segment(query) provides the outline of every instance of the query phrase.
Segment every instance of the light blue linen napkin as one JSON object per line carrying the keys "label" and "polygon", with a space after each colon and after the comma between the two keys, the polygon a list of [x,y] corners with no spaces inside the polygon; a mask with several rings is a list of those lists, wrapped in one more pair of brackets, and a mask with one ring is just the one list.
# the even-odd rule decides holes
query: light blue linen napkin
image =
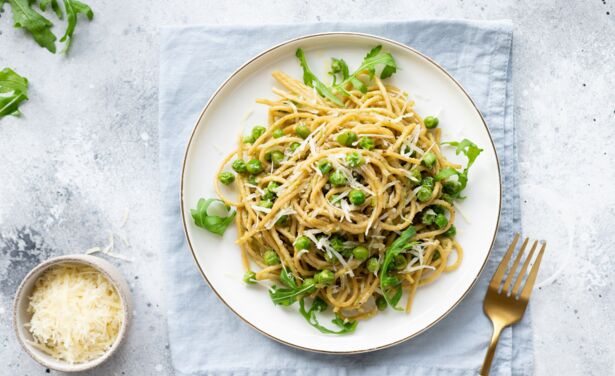
{"label": "light blue linen napkin", "polygon": [[[464,21],[430,20],[425,21],[362,23],[328,23],[244,26],[202,26],[162,29],[161,48],[159,111],[160,165],[163,212],[162,223],[163,257],[168,275],[168,326],[173,365],[178,375],[356,375],[477,375],[491,334],[491,324],[482,312],[482,303],[487,283],[519,223],[515,141],[513,122],[511,80],[511,58],[512,24],[508,21]],[[186,142],[200,112],[214,90],[241,64],[266,48],[293,37],[322,31],[358,31],[387,37],[411,46],[432,57],[453,75],[469,92],[487,121],[500,158],[504,194],[499,235],[491,258],[477,285],[460,305],[444,320],[417,338],[389,349],[363,355],[337,356],[308,353],[278,344],[247,326],[219,301],[198,272],[185,241],[179,209],[179,187],[181,164]],[[493,367],[492,375],[528,375],[533,373],[532,343],[529,314],[522,323],[502,333]]]}

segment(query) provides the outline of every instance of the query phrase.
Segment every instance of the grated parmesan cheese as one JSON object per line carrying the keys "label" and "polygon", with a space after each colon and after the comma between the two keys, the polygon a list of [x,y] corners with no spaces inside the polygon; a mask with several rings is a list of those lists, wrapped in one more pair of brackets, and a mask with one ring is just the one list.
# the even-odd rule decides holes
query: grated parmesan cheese
{"label": "grated parmesan cheese", "polygon": [[111,283],[99,272],[91,267],[73,264],[68,264],[50,268],[36,281],[28,309],[33,316],[26,326],[34,338],[33,346],[57,359],[64,360],[72,364],[85,362],[99,357],[109,350],[114,343],[124,320],[122,305],[119,295]]}

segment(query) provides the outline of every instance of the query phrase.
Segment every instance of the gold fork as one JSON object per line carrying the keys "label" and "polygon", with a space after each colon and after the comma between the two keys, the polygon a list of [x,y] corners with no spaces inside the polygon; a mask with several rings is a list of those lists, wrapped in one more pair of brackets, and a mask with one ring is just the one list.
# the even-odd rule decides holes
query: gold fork
{"label": "gold fork", "polygon": [[501,333],[504,328],[520,321],[524,314],[534,285],[542,257],[546,247],[546,242],[544,242],[528,275],[522,290],[519,295],[520,288],[539,241],[534,242],[530,252],[526,258],[521,270],[511,289],[512,282],[530,238],[525,238],[502,287],[500,288],[510,260],[513,254],[520,236],[516,234],[513,240],[492,279],[488,287],[484,302],[484,311],[493,323],[493,335],[481,370],[480,375],[488,376],[499,338]]}

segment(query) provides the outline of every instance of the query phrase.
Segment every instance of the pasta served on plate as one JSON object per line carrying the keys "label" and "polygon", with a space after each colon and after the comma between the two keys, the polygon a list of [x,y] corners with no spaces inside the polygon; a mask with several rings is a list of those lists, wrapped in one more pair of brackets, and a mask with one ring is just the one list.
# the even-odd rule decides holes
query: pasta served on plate
{"label": "pasta served on plate", "polygon": [[[467,139],[459,142],[442,142],[438,118],[433,116],[423,118],[415,112],[406,92],[385,82],[397,69],[393,56],[378,46],[370,51],[359,68],[351,74],[345,60],[332,58],[330,85],[320,81],[309,68],[303,50],[296,50],[303,72],[303,81],[299,81],[281,72],[274,72],[273,77],[282,88],[272,89],[278,99],[258,99],[257,103],[268,106],[268,126],[255,126],[249,135],[239,137],[236,148],[220,164],[218,183],[232,186],[238,198],[229,198],[217,183],[216,189],[220,199],[201,199],[192,213],[196,224],[220,235],[231,222],[235,221],[246,274],[243,281],[252,284],[262,281],[273,281],[269,294],[274,303],[288,306],[298,302],[300,312],[309,323],[324,333],[340,334],[353,332],[359,320],[367,318],[388,307],[409,312],[417,289],[458,268],[462,261],[462,247],[455,239],[455,200],[462,199],[461,193],[466,186],[469,168],[482,150]],[[440,151],[443,144],[453,147],[469,159],[465,167],[448,161]],[[320,324],[316,315],[329,307],[335,312],[334,329]]]}

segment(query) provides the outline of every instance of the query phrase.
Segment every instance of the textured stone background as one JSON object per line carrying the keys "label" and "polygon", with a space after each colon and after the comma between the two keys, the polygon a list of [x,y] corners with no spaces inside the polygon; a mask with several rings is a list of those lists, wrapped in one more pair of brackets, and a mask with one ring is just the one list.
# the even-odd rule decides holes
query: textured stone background
{"label": "textured stone background", "polygon": [[0,67],[10,66],[31,80],[30,101],[21,107],[25,116],[0,120],[0,375],[41,375],[46,370],[30,359],[15,342],[10,320],[12,297],[19,281],[34,265],[48,257],[106,245],[110,234],[115,234],[115,249],[135,262],[113,260],[129,279],[135,298],[135,321],[126,343],[112,360],[90,374],[94,375],[151,375],[172,373],[168,357],[161,278],[165,265],[158,252],[157,102],[158,26],[206,23],[264,23],[312,21],[434,18],[511,19],[515,22],[514,51],[515,114],[519,135],[524,233],[549,240],[549,253],[540,276],[542,286],[533,296],[536,375],[615,375],[615,296],[612,292],[615,262],[610,256],[615,239],[614,161],[615,155],[615,0],[558,1],[474,0],[446,1],[288,1],[180,1],[170,2],[90,0],[96,15],[93,23],[81,22],[69,57],[51,55],[10,25],[9,10],[0,15]]}

